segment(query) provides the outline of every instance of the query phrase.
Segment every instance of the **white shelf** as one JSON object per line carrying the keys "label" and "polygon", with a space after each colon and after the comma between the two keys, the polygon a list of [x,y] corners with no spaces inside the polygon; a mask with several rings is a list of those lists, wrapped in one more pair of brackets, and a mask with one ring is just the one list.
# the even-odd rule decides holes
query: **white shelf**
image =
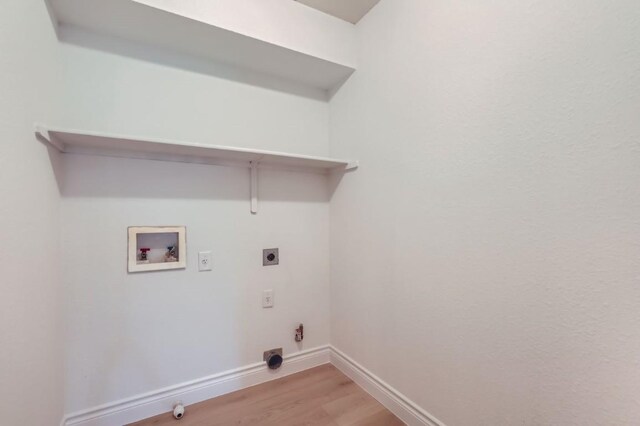
{"label": "white shelf", "polygon": [[178,53],[220,62],[325,90],[332,90],[342,84],[355,70],[353,63],[340,63],[335,60],[316,56],[265,41],[181,15],[129,0],[48,0],[54,21],[61,30],[67,28],[77,28],[126,40],[132,41]]}
{"label": "white shelf", "polygon": [[241,167],[251,169],[252,212],[257,213],[257,171],[258,167],[279,168],[297,171],[311,171],[327,173],[333,170],[350,170],[358,167],[358,163],[353,161],[268,151],[155,139],[149,139],[84,131],[53,129],[37,123],[34,130],[38,138],[45,141],[63,153],[68,153],[165,161],[195,163]]}
{"label": "white shelf", "polygon": [[328,171],[334,169],[348,170],[357,167],[357,163],[345,160],[242,148],[154,139],[149,139],[84,131],[72,130],[51,129],[43,125],[36,124],[35,132],[61,152],[70,153],[155,160],[196,163],[231,166],[250,167],[251,163],[263,166],[283,167],[292,169]]}

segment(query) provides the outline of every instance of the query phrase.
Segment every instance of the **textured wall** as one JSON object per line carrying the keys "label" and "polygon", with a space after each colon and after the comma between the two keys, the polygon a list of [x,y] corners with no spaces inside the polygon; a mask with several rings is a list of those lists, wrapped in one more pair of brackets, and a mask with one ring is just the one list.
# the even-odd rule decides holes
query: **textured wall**
{"label": "textured wall", "polygon": [[[329,190],[326,176],[271,170],[260,170],[259,215],[250,215],[249,169],[65,154],[63,159],[62,200],[62,245],[67,304],[67,412],[73,412],[261,361],[264,350],[282,346],[287,354],[329,343]],[[328,107],[327,102],[247,85],[195,71],[66,44],[62,46],[66,69],[64,127],[321,155],[328,153]],[[186,225],[188,270],[132,274],[126,272],[127,227],[135,225]],[[280,247],[280,266],[262,267],[262,248]],[[213,272],[197,272],[197,251],[213,251]],[[275,308],[262,310],[261,299],[263,289],[275,289]],[[309,331],[303,344],[295,344],[293,330],[302,321]]]}
{"label": "textured wall", "polygon": [[83,43],[83,47],[75,43],[62,43],[62,51],[65,67],[65,101],[63,106],[63,125],[74,128],[212,144],[299,153],[320,156],[328,154],[328,107],[323,97],[307,96],[281,86],[282,91],[257,87],[248,75],[247,79],[240,77],[241,71],[227,68],[222,65],[187,58],[121,40],[81,32],[73,35],[73,41]]}
{"label": "textured wall", "polygon": [[360,69],[331,101],[331,155],[360,159],[361,167],[338,187],[331,204],[332,343],[449,425],[636,425],[640,416],[640,158],[640,3],[633,0],[452,1],[384,0],[359,25],[361,49]]}
{"label": "textured wall", "polygon": [[60,57],[56,39],[43,2],[38,0],[12,0],[3,3],[0,18],[0,221],[2,225],[0,249],[0,424],[5,425],[42,426],[59,424],[63,408],[63,388],[62,289],[59,274],[59,193],[54,172],[59,157],[35,139],[32,123],[54,118],[60,96]]}

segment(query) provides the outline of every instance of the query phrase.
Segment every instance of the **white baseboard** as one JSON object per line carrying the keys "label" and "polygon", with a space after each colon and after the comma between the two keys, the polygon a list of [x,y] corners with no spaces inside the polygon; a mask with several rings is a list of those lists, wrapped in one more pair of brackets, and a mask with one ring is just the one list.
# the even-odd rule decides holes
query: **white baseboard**
{"label": "white baseboard", "polygon": [[342,372],[351,379],[409,426],[446,426],[442,422],[437,419],[372,373],[366,369],[335,347],[331,347],[331,363]]}
{"label": "white baseboard", "polygon": [[283,366],[276,371],[268,370],[262,362],[231,370],[214,375],[128,398],[79,412],[66,415],[63,421],[63,426],[117,426],[133,422],[167,412],[172,411],[174,402],[181,401],[184,405],[189,405],[305,370],[328,363],[330,359],[330,346],[323,346],[284,356]]}
{"label": "white baseboard", "polygon": [[90,409],[66,415],[60,426],[117,426],[133,422],[171,411],[175,402],[180,401],[185,405],[189,405],[262,383],[322,365],[330,362],[409,426],[446,426],[430,414],[335,347],[327,345],[285,356],[285,361],[278,371],[268,370],[262,362],[176,385],[117,401]]}

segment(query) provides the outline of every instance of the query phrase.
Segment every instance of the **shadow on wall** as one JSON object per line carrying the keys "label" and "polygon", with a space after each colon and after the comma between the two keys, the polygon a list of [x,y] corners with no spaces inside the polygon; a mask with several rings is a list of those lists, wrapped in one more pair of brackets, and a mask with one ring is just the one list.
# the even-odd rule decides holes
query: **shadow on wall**
{"label": "shadow on wall", "polygon": [[64,172],[63,155],[55,148],[44,139],[40,135],[36,133],[36,139],[40,141],[46,147],[47,151],[51,164],[52,171],[54,175],[59,194],[63,194],[63,189],[62,185],[64,177]]}
{"label": "shadow on wall", "polygon": [[[250,195],[250,168],[216,166],[197,164],[70,154],[62,155],[61,165],[53,165],[63,197],[81,197],[189,199],[245,200],[249,203]],[[311,173],[294,172],[274,169],[259,169],[259,201],[322,203],[329,202],[337,177]]]}
{"label": "shadow on wall", "polygon": [[164,48],[160,48],[147,44],[131,42],[120,38],[96,34],[73,26],[63,25],[58,32],[60,41],[78,46],[145,61],[219,78],[308,98],[324,101],[328,99],[329,94],[324,90],[293,82],[274,76],[231,65],[177,52],[172,52]]}
{"label": "shadow on wall", "polygon": [[335,170],[331,172],[328,176],[328,181],[329,201],[332,199],[334,194],[341,182],[344,177],[353,173],[360,169],[360,165],[356,168],[354,168],[347,170]]}

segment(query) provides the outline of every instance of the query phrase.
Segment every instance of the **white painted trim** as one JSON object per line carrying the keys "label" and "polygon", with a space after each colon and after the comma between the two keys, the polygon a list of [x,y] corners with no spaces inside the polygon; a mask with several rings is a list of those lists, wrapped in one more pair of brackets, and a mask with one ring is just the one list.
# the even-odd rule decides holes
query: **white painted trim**
{"label": "white painted trim", "polygon": [[405,396],[351,358],[335,347],[331,346],[331,363],[356,383],[409,426],[445,426],[443,423]]}
{"label": "white painted trim", "polygon": [[302,371],[328,363],[330,359],[330,347],[327,345],[284,356],[285,361],[278,371],[268,370],[263,362],[256,363],[210,376],[127,398],[82,411],[66,415],[62,422],[63,426],[110,426],[126,424],[171,411],[174,403],[179,400],[185,405],[189,405]]}
{"label": "white painted trim", "polygon": [[285,356],[285,361],[280,369],[276,371],[268,370],[262,362],[249,365],[210,376],[127,398],[89,409],[66,415],[61,422],[61,426],[110,426],[126,424],[171,411],[174,403],[180,401],[187,406],[196,403],[325,364],[330,362],[409,426],[446,426],[442,422],[338,349],[332,346],[326,345]]}

